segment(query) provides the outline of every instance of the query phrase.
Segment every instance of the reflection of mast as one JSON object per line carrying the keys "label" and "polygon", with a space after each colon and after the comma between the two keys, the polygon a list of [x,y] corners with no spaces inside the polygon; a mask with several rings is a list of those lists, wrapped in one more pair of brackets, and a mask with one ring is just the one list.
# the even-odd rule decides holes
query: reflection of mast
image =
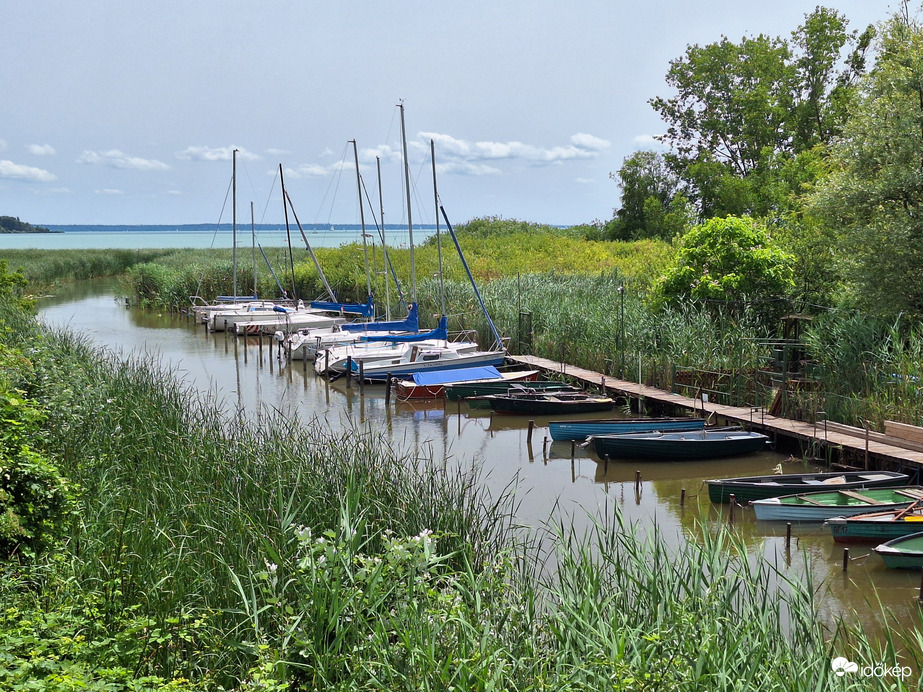
{"label": "reflection of mast", "polygon": [[409,166],[407,151],[406,132],[405,127],[403,103],[399,104],[401,119],[401,124],[402,146],[405,174],[405,180],[407,204],[407,213],[410,255],[410,268],[412,284],[411,298],[411,302],[417,303],[417,293],[414,257],[414,250],[412,224],[411,201]]}

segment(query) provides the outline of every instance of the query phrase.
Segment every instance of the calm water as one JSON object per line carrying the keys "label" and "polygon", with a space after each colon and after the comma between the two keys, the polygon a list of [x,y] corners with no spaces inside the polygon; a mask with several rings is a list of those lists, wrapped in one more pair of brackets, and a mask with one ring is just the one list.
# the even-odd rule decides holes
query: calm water
{"label": "calm water", "polygon": [[[607,469],[590,451],[577,447],[572,461],[570,443],[550,443],[546,419],[537,418],[531,445],[527,440],[528,418],[496,415],[457,404],[393,402],[386,406],[383,386],[347,387],[343,381],[329,383],[298,363],[283,368],[265,345],[261,359],[258,340],[214,335],[182,318],[130,309],[115,298],[111,282],[86,283],[43,302],[40,315],[48,324],[65,326],[85,334],[91,341],[114,351],[150,354],[193,386],[216,396],[227,410],[241,409],[253,416],[280,415],[296,417],[308,424],[369,427],[382,432],[395,448],[415,450],[454,463],[481,467],[484,485],[494,494],[515,485],[519,521],[536,527],[562,513],[582,527],[589,525],[588,515],[611,516],[617,507],[628,520],[649,528],[653,521],[674,542],[700,530],[703,523],[725,521],[709,501],[702,481],[710,478],[771,473],[782,462],[789,473],[804,470],[804,466],[770,451],[735,459],[694,463],[610,463]],[[737,510],[737,531],[755,553],[762,553],[799,577],[808,569],[821,589],[823,607],[828,615],[845,613],[875,631],[879,623],[873,589],[901,622],[910,622],[918,609],[919,573],[885,569],[877,555],[867,546],[851,546],[852,561],[846,574],[842,571],[843,549],[834,544],[827,528],[816,523],[794,527],[792,551],[785,551],[785,526],[755,521],[749,510]],[[640,493],[635,488],[635,470],[642,471]],[[687,493],[685,507],[679,503],[683,488]]]}
{"label": "calm water", "polygon": [[[31,234],[0,234],[0,249],[107,249],[193,248],[197,249],[230,248],[234,246],[234,233],[226,223],[219,228],[191,230],[187,227],[127,227],[123,230],[106,230],[110,227],[96,227],[100,230],[86,230],[89,226],[63,232]],[[360,229],[313,228],[304,230],[311,247],[336,247],[351,242],[362,243],[362,238]],[[257,229],[255,243],[263,247],[288,247],[288,238],[284,227]],[[409,232],[406,227],[387,227],[385,237],[389,247],[407,247],[410,241]],[[249,227],[238,227],[237,246],[241,249],[253,248],[253,236]],[[413,229],[413,241],[416,246],[435,232],[434,228],[424,226]],[[301,249],[306,246],[296,226],[291,229],[292,246]],[[369,232],[375,235],[375,244],[380,243],[373,227]]]}

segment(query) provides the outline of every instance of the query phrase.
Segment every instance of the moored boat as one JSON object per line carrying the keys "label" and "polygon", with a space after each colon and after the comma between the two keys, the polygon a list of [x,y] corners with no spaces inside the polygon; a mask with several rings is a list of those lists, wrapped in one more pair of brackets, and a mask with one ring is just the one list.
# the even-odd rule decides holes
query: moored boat
{"label": "moored boat", "polygon": [[884,511],[899,510],[923,499],[923,486],[902,486],[898,487],[864,488],[813,492],[755,500],[750,503],[758,520],[777,521],[823,521],[834,517],[859,515],[874,511]]}
{"label": "moored boat", "polygon": [[730,496],[734,495],[736,501],[741,503],[766,498],[807,492],[813,490],[858,488],[907,485],[909,478],[907,474],[886,471],[837,472],[768,475],[706,480],[710,500],[715,503],[729,502]]}
{"label": "moored boat", "polygon": [[475,399],[488,402],[492,410],[504,413],[542,415],[555,415],[571,413],[585,413],[611,410],[615,403],[614,399],[606,396],[580,391],[557,390],[546,392],[525,388],[519,389],[514,385],[506,393],[486,395]]}
{"label": "moored boat", "polygon": [[[445,389],[445,397],[452,401],[460,399],[468,399],[470,403],[476,403],[472,400],[477,397],[483,397],[490,394],[502,394],[507,392],[511,385],[507,382],[492,382],[483,381],[479,382],[448,384]],[[518,381],[516,384],[518,388],[526,388],[544,392],[553,391],[579,391],[579,389],[567,383],[551,380]],[[485,408],[490,406],[486,402],[476,402],[485,404]]]}
{"label": "moored boat", "polygon": [[400,399],[411,399],[438,398],[443,397],[447,386],[461,383],[494,382],[508,383],[535,380],[539,374],[538,370],[500,372],[494,365],[474,368],[464,368],[453,370],[441,370],[413,373],[410,379],[401,380],[396,383],[395,390],[396,396]]}
{"label": "moored boat", "polygon": [[835,542],[842,543],[880,541],[884,542],[923,530],[923,503],[917,502],[904,509],[830,518],[826,522],[830,529]]}
{"label": "moored boat", "polygon": [[599,458],[674,461],[698,460],[742,455],[765,449],[769,441],[768,437],[762,434],[738,429],[704,430],[696,431],[634,433],[590,436],[585,444],[593,444]]}
{"label": "moored boat", "polygon": [[595,435],[652,432],[656,431],[663,432],[701,430],[705,428],[705,420],[700,418],[678,417],[657,418],[597,419],[550,421],[548,425],[551,439],[557,441],[582,440]]}
{"label": "moored boat", "polygon": [[919,569],[923,568],[923,530],[890,540],[875,547],[874,551],[881,556],[886,567],[891,568]]}

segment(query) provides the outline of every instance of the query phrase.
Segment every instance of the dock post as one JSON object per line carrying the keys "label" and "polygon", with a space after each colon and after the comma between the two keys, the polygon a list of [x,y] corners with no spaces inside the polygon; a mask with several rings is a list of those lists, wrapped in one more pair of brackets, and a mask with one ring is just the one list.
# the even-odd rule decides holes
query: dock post
{"label": "dock post", "polygon": [[684,507],[686,495],[686,489],[682,487],[681,491],[680,502],[680,507]]}
{"label": "dock post", "polygon": [[921,581],[920,590],[918,598],[918,602],[923,603],[923,570],[921,570]]}
{"label": "dock post", "polygon": [[791,537],[792,531],[792,525],[789,521],[786,526],[786,540],[785,542],[786,550],[790,550]]}
{"label": "dock post", "polygon": [[642,479],[640,470],[636,470],[635,475],[635,486],[636,492],[640,492],[641,488]]}
{"label": "dock post", "polygon": [[534,427],[534,420],[529,420],[528,426],[527,437],[527,444],[531,444],[533,431]]}
{"label": "dock post", "polygon": [[729,509],[729,523],[733,524],[734,520],[736,500],[735,494],[730,494],[729,498],[729,502],[730,506]]}
{"label": "dock post", "polygon": [[358,366],[359,370],[358,373],[360,394],[364,394],[364,361],[360,361]]}
{"label": "dock post", "polygon": [[392,383],[392,376],[390,372],[386,376],[385,402],[386,407],[389,404],[391,395]]}
{"label": "dock post", "polygon": [[571,444],[570,449],[571,447],[570,458],[572,463],[574,462],[575,456],[575,452],[576,442],[575,440],[571,440]]}
{"label": "dock post", "polygon": [[543,439],[543,458],[547,458],[547,451],[548,439],[546,435]]}
{"label": "dock post", "polygon": [[263,363],[263,336],[261,332],[259,335],[259,361],[261,368]]}
{"label": "dock post", "polygon": [[845,548],[844,547],[842,568],[843,572],[847,571],[849,560],[849,547]]}
{"label": "dock post", "polygon": [[351,388],[352,372],[352,355],[347,356],[346,363],[346,368],[345,372],[346,376],[346,388]]}

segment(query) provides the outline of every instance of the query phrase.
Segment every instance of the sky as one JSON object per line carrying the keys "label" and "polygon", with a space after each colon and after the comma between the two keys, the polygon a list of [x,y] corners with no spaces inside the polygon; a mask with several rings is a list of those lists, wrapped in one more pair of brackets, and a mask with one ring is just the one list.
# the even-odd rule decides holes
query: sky
{"label": "sky", "polygon": [[[671,60],[681,57],[688,46],[763,34],[788,38],[818,3],[814,0],[647,0],[493,0],[441,1],[195,0],[44,0],[37,2],[0,1],[0,214],[35,224],[177,224],[231,222],[232,150],[237,149],[237,216],[249,225],[251,202],[257,223],[283,223],[279,166],[294,210],[302,223],[358,224],[360,216],[352,143],[357,142],[360,175],[373,205],[362,208],[368,224],[379,214],[379,179],[386,223],[407,222],[399,103],[404,107],[413,223],[435,223],[431,140],[434,146],[438,195],[453,225],[484,216],[560,225],[608,221],[619,202],[619,187],[610,177],[634,151],[661,147],[654,138],[666,128],[648,100],[672,94],[664,79]],[[856,30],[888,18],[898,1],[831,0],[823,5],[841,11]]]}

